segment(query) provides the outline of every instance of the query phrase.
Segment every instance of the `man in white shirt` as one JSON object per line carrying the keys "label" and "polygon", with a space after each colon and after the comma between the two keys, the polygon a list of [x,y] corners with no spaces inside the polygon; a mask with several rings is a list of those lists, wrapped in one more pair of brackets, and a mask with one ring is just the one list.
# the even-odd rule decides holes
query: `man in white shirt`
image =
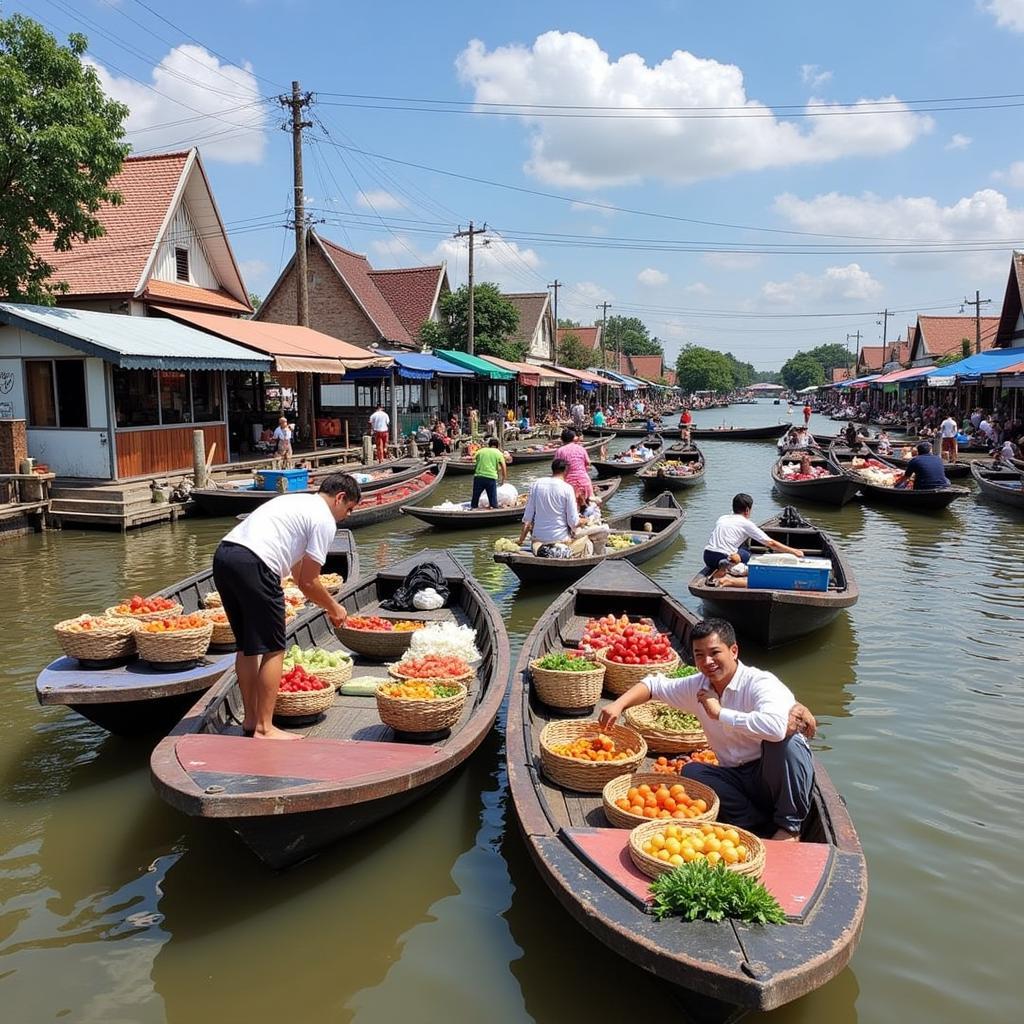
{"label": "man in white shirt", "polygon": [[814,773],[813,758],[805,737],[813,739],[816,723],[808,710],[797,703],[791,691],[774,675],[741,663],[733,626],[718,618],[699,622],[690,634],[696,675],[672,679],[660,674],[650,675],[600,711],[601,728],[609,728],[626,709],[655,699],[697,716],[719,761],[718,766],[690,762],[681,774],[713,788],[720,800],[719,820],[777,840],[797,841],[809,810]]}
{"label": "man in white shirt", "polygon": [[941,442],[940,453],[943,459],[949,462],[956,462],[958,455],[958,450],[956,437],[959,429],[956,421],[950,413],[940,424],[939,431]]}
{"label": "man in white shirt", "polygon": [[291,575],[307,599],[325,610],[334,626],[343,624],[347,613],[318,580],[339,523],[361,499],[358,483],[346,473],[335,473],[323,479],[318,494],[301,493],[283,494],[261,505],[223,538],[213,558],[213,578],[237,642],[236,671],[244,707],[243,734],[259,738],[289,739],[302,738],[275,727],[271,719],[281,681],[285,646],[285,609],[281,578]]}
{"label": "man in white shirt", "polygon": [[803,557],[803,552],[799,549],[789,547],[771,538],[750,520],[753,503],[752,497],[744,492],[734,495],[732,503],[733,514],[720,516],[704,550],[704,561],[709,579],[720,577],[728,566],[722,563],[736,564],[740,562],[747,563],[750,557],[749,548],[743,545],[750,540],[759,542],[774,551],[788,553]]}
{"label": "man in white shirt", "polygon": [[987,418],[983,418],[979,424],[978,429],[985,439],[989,444],[993,443],[995,431],[991,423]]}
{"label": "man in white shirt", "polygon": [[578,431],[582,431],[584,427],[585,413],[585,407],[577,400],[570,408],[570,415],[574,428]]}
{"label": "man in white shirt", "polygon": [[556,457],[551,464],[551,476],[536,481],[531,485],[527,502],[524,512],[519,544],[523,545],[527,536],[532,534],[532,550],[535,555],[543,545],[557,543],[568,544],[574,556],[585,556],[593,553],[593,544],[587,536],[576,537],[576,532],[580,519],[575,489],[564,480],[568,467],[565,459]]}
{"label": "man in white shirt", "polygon": [[371,415],[369,421],[375,447],[375,453],[377,461],[384,461],[386,457],[390,424],[390,417],[383,409],[382,404],[378,403],[375,411]]}

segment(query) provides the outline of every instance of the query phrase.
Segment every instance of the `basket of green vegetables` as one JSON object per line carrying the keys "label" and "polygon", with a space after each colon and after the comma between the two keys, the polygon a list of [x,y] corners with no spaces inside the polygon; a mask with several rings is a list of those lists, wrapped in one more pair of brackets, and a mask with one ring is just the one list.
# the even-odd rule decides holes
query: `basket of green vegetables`
{"label": "basket of green vegetables", "polygon": [[695,716],[661,702],[653,700],[626,710],[627,723],[642,735],[653,753],[689,753],[708,746],[708,741],[700,722]]}
{"label": "basket of green vegetables", "polygon": [[589,658],[565,651],[549,653],[530,662],[530,668],[534,692],[539,700],[548,707],[561,710],[581,711],[595,707],[601,695],[606,668]]}

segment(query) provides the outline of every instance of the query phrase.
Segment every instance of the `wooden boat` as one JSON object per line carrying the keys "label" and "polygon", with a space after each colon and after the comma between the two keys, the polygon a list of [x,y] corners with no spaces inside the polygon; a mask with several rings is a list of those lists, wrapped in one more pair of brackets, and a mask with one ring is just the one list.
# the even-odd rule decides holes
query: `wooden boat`
{"label": "wooden boat", "polygon": [[[675,445],[665,451],[663,455],[650,466],[636,474],[647,491],[678,491],[688,489],[703,483],[705,475],[705,462],[703,454],[698,447]],[[693,467],[693,472],[687,475],[673,475],[664,471],[666,462],[682,463]]]}
{"label": "wooden boat", "polygon": [[[691,594],[700,599],[711,613],[726,618],[741,632],[765,646],[778,646],[822,628],[835,619],[842,610],[855,604],[859,597],[859,589],[849,565],[828,533],[798,516],[798,525],[784,525],[781,515],[760,523],[761,528],[773,539],[801,550],[809,557],[828,559],[832,564],[828,591],[815,591],[709,586],[704,568],[690,579],[688,587]],[[768,549],[752,543],[748,545],[752,554],[766,554]]]}
{"label": "wooden boat", "polygon": [[[608,522],[612,533],[630,532],[644,539],[619,551],[608,550],[605,555],[566,559],[542,558],[524,551],[495,553],[493,557],[495,562],[507,565],[523,583],[548,583],[561,586],[578,579],[594,567],[605,562],[628,561],[639,565],[668,548],[680,534],[685,514],[671,493],[665,492],[652,501],[628,513],[610,518]],[[649,534],[643,527],[649,523],[652,529]]]}
{"label": "wooden boat", "polygon": [[[190,496],[197,513],[210,516],[228,516],[249,512],[277,495],[277,491],[257,490],[253,481],[247,481],[240,484],[220,487],[193,490]],[[419,459],[404,459],[375,464],[343,465],[331,467],[330,472],[373,474],[374,480],[359,484],[364,495],[416,477],[423,471],[423,462]],[[311,476],[310,493],[316,493],[321,479],[330,473],[321,472]]]}
{"label": "wooden boat", "polygon": [[661,458],[657,452],[652,450],[652,455],[644,461],[634,462],[618,461],[612,457],[605,459],[592,459],[592,466],[595,470],[599,479],[617,475],[622,476],[633,475],[652,465]]}
{"label": "wooden boat", "polygon": [[[36,678],[36,695],[41,706],[65,705],[102,728],[119,735],[140,735],[168,731],[204,691],[234,665],[234,650],[221,650],[209,652],[199,665],[177,671],[160,671],[135,657],[101,668],[84,668],[76,659],[61,657],[50,663]],[[212,570],[208,569],[159,592],[161,596],[182,604],[185,615],[202,608],[205,595],[215,589]],[[337,531],[323,571],[340,574],[346,581],[354,581],[359,575],[358,551],[350,530]]]}
{"label": "wooden boat", "polygon": [[678,426],[674,427],[667,425],[659,425],[654,434],[649,433],[645,426],[617,426],[614,428],[616,433],[619,437],[634,438],[650,438],[659,436],[667,438],[677,438],[681,435]]}
{"label": "wooden boat", "polygon": [[987,466],[978,461],[970,463],[970,470],[983,495],[1001,503],[1024,510],[1024,472],[1013,468],[991,464]]}
{"label": "wooden boat", "polygon": [[[959,460],[953,463],[945,463],[944,468],[947,478],[951,480],[971,477],[971,466],[970,462]],[[910,460],[894,452],[884,456],[885,460],[893,465],[903,468],[907,466]],[[862,443],[877,456],[878,450],[878,439],[867,439]],[[918,442],[909,441],[892,447],[901,449],[907,446],[913,448]],[[938,454],[939,441],[932,442],[934,452]],[[837,443],[842,446],[845,440],[840,438]]]}
{"label": "wooden boat", "polygon": [[[858,485],[858,490],[865,499],[920,512],[932,512],[944,510],[955,500],[971,494],[967,488],[956,486],[924,490],[888,487],[870,483],[851,468],[853,459],[859,457],[852,451],[835,443],[828,449],[831,460],[839,465],[844,473]],[[899,467],[880,456],[872,455],[872,459],[897,472]]]}
{"label": "wooden boat", "polygon": [[[601,565],[560,595],[537,622],[523,646],[513,674],[506,726],[507,765],[512,803],[532,861],[560,903],[584,929],[616,953],[664,981],[700,994],[707,1002],[691,1019],[734,1022],[746,1010],[770,1010],[807,994],[835,977],[849,962],[862,932],[867,895],[866,862],[849,812],[817,757],[810,812],[799,844],[766,840],[767,858],[763,881],[781,902],[789,920],[786,925],[753,926],[726,920],[718,923],[671,918],[658,922],[646,911],[649,879],[634,868],[626,849],[629,831],[610,828],[603,812],[601,794],[570,793],[545,778],[540,766],[539,733],[554,715],[531,698],[528,664],[533,658],[578,645],[586,619],[606,613],[649,616],[672,640],[686,661],[695,616],[640,571],[621,562]],[[689,1011],[695,1000],[691,994],[684,1003]],[[651,771],[650,759],[640,770]]]}
{"label": "wooden boat", "polygon": [[776,439],[791,428],[788,423],[778,423],[773,425],[758,427],[735,427],[725,426],[710,428],[691,427],[691,439],[696,440],[751,440]]}
{"label": "wooden boat", "polygon": [[[240,731],[241,701],[234,673],[225,674],[153,752],[150,763],[152,780],[160,797],[188,816],[217,819],[231,828],[262,861],[277,869],[302,861],[340,839],[407,807],[437,786],[475,751],[492,727],[507,687],[510,663],[508,638],[501,612],[475,578],[447,552],[427,549],[344,588],[338,599],[350,613],[374,615],[416,565],[431,561],[439,566],[451,591],[448,608],[423,612],[400,612],[401,617],[473,625],[482,657],[460,720],[446,733],[403,735],[380,723],[374,697],[339,695],[325,714],[303,729],[306,738],[300,742],[262,741],[243,738]],[[290,630],[289,641],[304,647],[342,648],[324,613],[304,618]],[[386,666],[354,654],[354,676],[387,676]]]}
{"label": "wooden boat", "polygon": [[853,499],[859,490],[858,483],[842,471],[841,467],[818,449],[803,449],[811,458],[811,466],[828,468],[830,476],[809,480],[796,480],[785,475],[782,471],[784,465],[800,465],[800,455],[795,451],[781,456],[772,466],[771,475],[776,490],[788,498],[812,501],[841,506]]}
{"label": "wooden boat", "polygon": [[[400,512],[414,517],[437,529],[446,530],[458,530],[502,525],[510,523],[521,522],[525,508],[525,502],[509,507],[450,510],[419,506],[403,506]],[[610,480],[594,482],[594,491],[602,502],[612,496],[621,484],[621,476]]]}
{"label": "wooden boat", "polygon": [[[548,445],[542,450],[531,451],[527,448],[506,447],[505,451],[512,456],[509,465],[512,469],[517,465],[551,461],[555,452],[563,443],[559,440]],[[475,459],[469,455],[465,457],[441,457],[435,461],[446,464],[448,475],[473,475],[475,467]],[[616,434],[604,434],[582,445],[590,454],[604,445],[615,439]]]}
{"label": "wooden boat", "polygon": [[424,466],[420,464],[419,473],[416,477],[376,491],[364,496],[344,521],[346,528],[353,529],[379,523],[399,515],[402,506],[411,500],[423,501],[436,491],[445,475],[446,465],[442,464]]}

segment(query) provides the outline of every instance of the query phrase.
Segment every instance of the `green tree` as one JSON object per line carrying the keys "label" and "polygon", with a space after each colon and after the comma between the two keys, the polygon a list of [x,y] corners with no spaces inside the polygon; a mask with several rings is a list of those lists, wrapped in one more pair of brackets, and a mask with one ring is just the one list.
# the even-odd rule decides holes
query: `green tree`
{"label": "green tree", "polygon": [[249,292],[248,296],[250,303],[253,307],[254,311],[258,311],[263,302],[263,297],[253,292]]}
{"label": "green tree", "polygon": [[557,324],[558,328],[563,329],[567,329],[578,328],[582,326],[580,322],[578,321],[567,318],[559,318]]}
{"label": "green tree", "polygon": [[845,368],[851,365],[852,359],[851,353],[844,345],[837,343],[826,343],[810,350],[807,354],[821,365],[826,372],[834,368],[841,367]]}
{"label": "green tree", "polygon": [[593,364],[594,354],[588,347],[584,345],[579,336],[574,333],[566,333],[558,344],[557,357],[559,365],[574,369],[584,369],[588,366]]}
{"label": "green tree", "polygon": [[811,386],[819,386],[825,383],[825,372],[820,363],[806,352],[798,352],[785,363],[780,371],[783,383],[792,390],[799,390]]}
{"label": "green tree", "polygon": [[130,149],[122,140],[128,108],[105,97],[95,71],[80,62],[88,44],[84,35],[72,34],[64,48],[37,22],[16,14],[0,21],[0,180],[0,295],[35,304],[53,304],[56,294],[68,291],[67,283],[50,280],[55,268],[32,250],[44,232],[53,232],[53,250],[68,251],[75,242],[87,242],[105,233],[96,215],[102,204],[120,205],[122,196],[108,187]]}
{"label": "green tree", "polygon": [[604,344],[607,351],[616,351],[626,355],[663,355],[662,343],[656,338],[651,338],[647,326],[637,317],[611,316],[607,320],[603,333]]}
{"label": "green tree", "polygon": [[[519,313],[515,306],[502,295],[498,286],[492,283],[474,285],[474,340],[475,354],[492,355],[512,361],[522,360],[525,355],[525,345],[511,340],[519,328]],[[421,341],[432,348],[443,348],[467,351],[469,285],[464,285],[456,291],[446,294],[439,302],[440,321],[425,321],[420,330]]]}
{"label": "green tree", "polygon": [[733,389],[732,367],[725,355],[717,351],[690,344],[682,349],[676,363],[677,383],[685,393],[701,391],[725,392]]}
{"label": "green tree", "polygon": [[740,361],[729,352],[725,352],[724,357],[729,363],[731,368],[734,388],[744,388],[755,382],[755,371],[752,364]]}

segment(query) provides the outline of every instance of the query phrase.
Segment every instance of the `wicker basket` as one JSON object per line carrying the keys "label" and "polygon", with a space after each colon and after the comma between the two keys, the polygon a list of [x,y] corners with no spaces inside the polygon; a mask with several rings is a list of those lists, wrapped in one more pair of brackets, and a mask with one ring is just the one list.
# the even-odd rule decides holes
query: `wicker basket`
{"label": "wicker basket", "polygon": [[352,678],[353,670],[353,665],[350,659],[346,664],[336,667],[317,667],[314,669],[308,669],[307,671],[326,682],[330,683],[335,689],[341,686]]}
{"label": "wicker basket", "polygon": [[203,598],[203,607],[209,609],[220,609],[222,606],[222,600],[218,591],[214,590],[205,594]]}
{"label": "wicker basket", "polygon": [[[685,825],[713,821],[719,810],[719,798],[712,788],[691,779],[657,773],[638,773],[619,776],[606,784],[603,790],[604,812],[609,821],[617,827],[631,829],[648,820],[669,824]],[[617,806],[615,801],[626,796],[629,790],[646,783],[653,789],[664,784],[670,787],[679,784],[683,785],[688,796],[694,799],[704,799],[708,806],[707,812],[692,818],[682,819],[652,819],[642,818]]]}
{"label": "wicker basket", "polygon": [[664,703],[653,700],[628,709],[626,715],[627,722],[642,735],[652,751],[658,753],[690,753],[708,746],[708,740],[703,730],[685,731],[668,730],[654,725],[654,715],[662,708],[667,707]]}
{"label": "wicker basket", "polygon": [[[82,661],[106,661],[127,658],[136,652],[135,633],[138,624],[133,620],[121,617],[94,617],[85,615],[78,619],[70,619],[57,623],[54,628],[58,642],[66,656]],[[92,618],[93,626],[87,631],[74,631],[69,628],[82,620]]]}
{"label": "wicker basket", "polygon": [[653,673],[670,671],[678,666],[680,662],[679,656],[674,652],[669,660],[659,663],[652,663],[645,665],[627,665],[609,661],[604,657],[605,651],[595,654],[595,660],[605,667],[604,690],[614,696],[622,695],[634,685]]}
{"label": "wicker basket", "polygon": [[531,672],[533,689],[539,700],[549,707],[557,709],[572,710],[594,707],[600,698],[606,669],[600,665],[592,671],[574,672],[539,668],[537,664],[540,659],[534,659],[529,666]]}
{"label": "wicker basket", "polygon": [[212,616],[223,613],[223,609],[219,607],[212,607],[198,613],[213,623],[213,631],[211,636],[210,645],[220,647],[236,646],[237,640],[233,632],[230,622],[215,622]]}
{"label": "wicker basket", "polygon": [[117,606],[112,606],[104,612],[105,617],[129,619],[136,622],[142,622],[157,621],[166,618],[172,618],[182,614],[183,606],[177,602],[173,606],[162,611],[135,614],[128,612],[117,611]]}
{"label": "wicker basket", "polygon": [[[458,683],[459,693],[450,697],[428,700],[406,699],[388,696],[378,687],[376,697],[378,712],[382,722],[398,732],[413,733],[434,732],[447,729],[456,724],[461,716],[468,692],[464,684]],[[456,685],[447,680],[422,680],[429,683],[440,683],[444,685]]]}
{"label": "wicker basket", "polygon": [[159,633],[150,633],[138,628],[134,634],[140,658],[152,663],[172,663],[196,661],[205,655],[210,645],[214,626],[213,622],[206,622],[203,626]]}
{"label": "wicker basket", "polygon": [[[624,773],[633,773],[646,756],[647,748],[644,739],[631,728],[616,725],[603,730],[596,721],[563,720],[550,722],[544,727],[539,738],[542,770],[547,777],[557,784],[574,791],[599,793],[608,782]],[[633,754],[624,760],[601,762],[587,762],[555,753],[551,747],[585,737],[594,737],[602,733],[609,736],[617,746],[634,750]]]}
{"label": "wicker basket", "polygon": [[[451,685],[455,685],[459,684],[468,685],[469,681],[473,679],[475,672],[472,668],[459,677],[438,677],[429,679],[430,682]],[[400,666],[398,663],[387,666],[389,675],[393,678],[402,681],[407,681],[411,679],[421,679],[425,677],[406,674],[401,671]]]}
{"label": "wicker basket", "polygon": [[338,639],[350,650],[378,661],[400,658],[408,649],[415,631],[377,631],[356,629],[343,625],[335,629]]}
{"label": "wicker basket", "polygon": [[[661,830],[668,824],[677,824],[687,828],[687,823],[652,820],[638,825],[631,831],[629,839],[629,850],[630,856],[637,868],[650,877],[655,878],[674,869],[673,865],[645,853],[642,848],[648,837]],[[735,829],[739,835],[741,842],[748,848],[749,854],[747,861],[733,865],[726,865],[727,869],[755,879],[761,878],[765,864],[765,846],[759,838],[746,830],[720,822],[703,822],[699,824],[713,824]]]}
{"label": "wicker basket", "polygon": [[[335,686],[330,684],[319,690],[305,691],[278,691],[273,714],[282,717],[311,717],[320,715],[333,705],[336,695]],[[314,677],[324,679],[317,672]]]}

